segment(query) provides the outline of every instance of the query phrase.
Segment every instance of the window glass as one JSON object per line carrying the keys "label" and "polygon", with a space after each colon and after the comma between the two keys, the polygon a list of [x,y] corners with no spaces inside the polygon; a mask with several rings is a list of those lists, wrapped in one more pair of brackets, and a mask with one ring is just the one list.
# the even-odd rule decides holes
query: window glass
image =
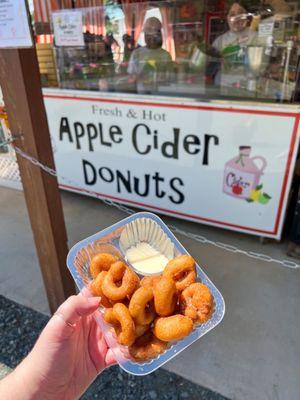
{"label": "window glass", "polygon": [[[174,96],[202,99],[240,99],[271,102],[299,102],[300,84],[299,70],[300,48],[300,2],[284,0],[209,0],[205,1],[191,0],[158,1],[133,3],[128,0],[101,0],[102,7],[88,7],[76,8],[82,12],[83,45],[59,45],[53,31],[53,27],[49,22],[49,31],[43,34],[40,22],[36,21],[39,28],[37,35],[39,46],[43,45],[43,37],[48,37],[48,41],[54,50],[57,75],[57,83],[61,88]],[[71,2],[60,2],[65,5],[65,9],[55,8],[54,13],[67,12],[72,13]],[[56,81],[52,75],[52,79],[44,78],[44,84],[50,86]]]}

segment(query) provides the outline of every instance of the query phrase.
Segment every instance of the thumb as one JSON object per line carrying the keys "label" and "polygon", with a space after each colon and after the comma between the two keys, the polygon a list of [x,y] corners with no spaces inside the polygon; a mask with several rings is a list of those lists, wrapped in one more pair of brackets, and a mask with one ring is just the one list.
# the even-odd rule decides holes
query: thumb
{"label": "thumb", "polygon": [[68,326],[74,325],[78,322],[81,317],[90,315],[98,308],[101,298],[97,297],[86,297],[80,293],[80,294],[69,297],[57,310],[53,317],[58,316],[62,318]]}
{"label": "thumb", "polygon": [[73,332],[75,330],[76,324],[81,318],[90,315],[95,312],[99,305],[101,299],[98,297],[86,297],[80,293],[80,294],[71,296],[63,303],[61,305],[49,321],[41,335],[42,338],[46,336],[49,340],[54,339],[59,339],[63,337],[69,337]]}

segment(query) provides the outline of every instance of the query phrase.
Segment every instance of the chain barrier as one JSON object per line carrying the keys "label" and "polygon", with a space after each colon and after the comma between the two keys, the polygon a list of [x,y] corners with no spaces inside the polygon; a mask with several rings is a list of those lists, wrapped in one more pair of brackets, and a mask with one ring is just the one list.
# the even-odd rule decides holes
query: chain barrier
{"label": "chain barrier", "polygon": [[5,141],[0,142],[0,148],[3,147],[10,145],[15,141],[15,138],[11,138],[13,137],[10,138]]}
{"label": "chain barrier", "polygon": [[[293,261],[289,260],[281,260],[273,258],[271,256],[264,254],[245,250],[232,245],[214,241],[209,239],[204,236],[185,231],[173,225],[168,225],[172,232],[196,241],[202,244],[208,245],[236,254],[240,254],[251,258],[270,263],[275,263],[287,268],[294,269],[300,268],[300,265]],[[0,147],[6,145],[12,146],[15,151],[19,155],[52,176],[59,178],[72,186],[80,186],[76,182],[57,174],[55,170],[39,162],[38,160],[24,152],[16,146],[13,146],[12,143],[17,137],[13,137],[4,142],[0,143]],[[109,206],[114,207],[129,215],[135,213],[135,211],[119,203],[117,203],[111,200],[101,198],[98,194],[85,188],[81,188],[81,191],[99,199],[105,204]]]}

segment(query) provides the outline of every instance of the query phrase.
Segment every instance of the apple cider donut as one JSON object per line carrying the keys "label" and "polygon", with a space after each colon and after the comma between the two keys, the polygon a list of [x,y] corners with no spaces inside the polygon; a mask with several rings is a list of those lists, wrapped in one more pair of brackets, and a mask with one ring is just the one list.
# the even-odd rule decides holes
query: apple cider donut
{"label": "apple cider donut", "polygon": [[163,276],[157,283],[153,288],[154,298],[154,302],[155,310],[158,315],[163,317],[170,316],[174,311],[176,306],[177,300],[177,294],[176,286],[175,282],[171,278],[167,276]]}
{"label": "apple cider donut", "polygon": [[139,279],[137,275],[122,261],[118,261],[112,265],[104,278],[102,286],[102,290],[105,296],[109,299],[115,301],[119,301],[124,299],[130,297],[135,290],[139,284]]}
{"label": "apple cider donut", "polygon": [[95,255],[92,259],[90,263],[90,272],[93,278],[96,278],[98,274],[102,271],[108,271],[113,263],[114,263],[119,260],[118,259],[117,257],[111,254],[107,253],[100,253]]}
{"label": "apple cider donut", "polygon": [[91,283],[90,288],[92,292],[95,296],[97,296],[101,297],[101,301],[100,304],[105,307],[108,308],[112,306],[112,304],[110,300],[105,296],[102,290],[102,286],[105,275],[106,277],[107,271],[101,271],[98,275]]}
{"label": "apple cider donut", "polygon": [[149,286],[142,286],[136,290],[132,296],[129,305],[129,311],[135,322],[140,325],[149,325],[153,321],[155,317],[155,313],[153,307],[153,299],[154,297],[153,292],[153,288]]}
{"label": "apple cider donut", "polygon": [[184,290],[181,294],[181,305],[182,311],[184,315],[190,318],[197,323],[204,323],[209,320],[212,314],[213,308],[213,297],[208,287],[201,283],[197,282],[192,284]]}
{"label": "apple cider donut", "polygon": [[146,361],[154,358],[165,351],[167,347],[167,343],[160,340],[153,335],[150,330],[143,335],[141,337],[137,338],[133,345],[129,346],[129,353],[135,360],[140,361]]}
{"label": "apple cider donut", "polygon": [[195,261],[191,256],[187,255],[181,255],[169,261],[165,268],[163,272],[163,276],[171,277],[176,283],[176,287],[179,292],[183,291],[187,287],[191,284],[195,282],[196,278]]}
{"label": "apple cider donut", "polygon": [[156,337],[161,340],[166,342],[179,340],[190,334],[193,328],[193,321],[188,317],[178,314],[179,315],[174,315],[167,317],[163,317],[157,318],[154,322],[153,332]]}
{"label": "apple cider donut", "polygon": [[149,286],[153,287],[158,283],[162,276],[163,275],[157,275],[153,276],[146,276],[141,279],[140,284],[142,286]]}
{"label": "apple cider donut", "polygon": [[111,308],[106,309],[104,316],[105,321],[113,326],[115,330],[117,337],[117,341],[122,345],[128,346],[132,345],[136,338],[135,331],[135,325],[127,307],[121,303],[117,303]]}
{"label": "apple cider donut", "polygon": [[150,329],[150,325],[141,325],[135,324],[135,334],[137,338],[143,335]]}

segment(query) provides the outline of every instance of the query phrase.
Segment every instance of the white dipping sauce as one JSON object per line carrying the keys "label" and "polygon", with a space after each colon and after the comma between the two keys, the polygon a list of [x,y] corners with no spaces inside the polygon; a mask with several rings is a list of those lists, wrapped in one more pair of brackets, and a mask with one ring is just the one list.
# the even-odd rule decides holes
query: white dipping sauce
{"label": "white dipping sauce", "polygon": [[126,250],[126,256],[127,259],[134,268],[138,271],[142,273],[149,274],[153,274],[162,272],[169,260],[166,256],[162,254],[154,248],[149,244],[145,242],[141,242],[136,245]]}

